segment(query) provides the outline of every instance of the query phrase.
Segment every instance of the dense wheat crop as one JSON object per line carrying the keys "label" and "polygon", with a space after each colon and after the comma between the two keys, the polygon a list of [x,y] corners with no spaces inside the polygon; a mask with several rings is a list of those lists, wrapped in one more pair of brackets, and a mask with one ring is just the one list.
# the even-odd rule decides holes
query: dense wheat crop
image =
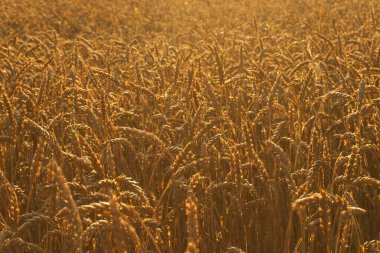
{"label": "dense wheat crop", "polygon": [[53,253],[89,252],[236,253],[370,253],[380,252],[380,5],[377,1],[342,0],[338,1],[320,0],[138,0],[0,0],[0,253],[42,252]]}

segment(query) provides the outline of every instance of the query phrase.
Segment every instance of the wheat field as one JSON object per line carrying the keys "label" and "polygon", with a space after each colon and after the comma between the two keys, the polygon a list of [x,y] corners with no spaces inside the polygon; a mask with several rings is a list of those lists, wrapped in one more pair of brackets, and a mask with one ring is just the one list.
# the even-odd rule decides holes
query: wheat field
{"label": "wheat field", "polygon": [[373,0],[187,0],[0,0],[0,253],[44,252],[49,253],[108,252],[233,253],[379,253],[380,247],[380,2]]}

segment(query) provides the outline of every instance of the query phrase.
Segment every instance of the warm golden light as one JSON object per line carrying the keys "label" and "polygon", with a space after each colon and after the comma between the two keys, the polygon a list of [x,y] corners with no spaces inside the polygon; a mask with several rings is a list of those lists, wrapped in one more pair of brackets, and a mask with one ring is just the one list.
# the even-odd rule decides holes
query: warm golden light
{"label": "warm golden light", "polygon": [[49,253],[89,252],[234,253],[380,253],[380,82],[380,2],[372,0],[186,0],[0,0],[0,253],[44,252]]}

